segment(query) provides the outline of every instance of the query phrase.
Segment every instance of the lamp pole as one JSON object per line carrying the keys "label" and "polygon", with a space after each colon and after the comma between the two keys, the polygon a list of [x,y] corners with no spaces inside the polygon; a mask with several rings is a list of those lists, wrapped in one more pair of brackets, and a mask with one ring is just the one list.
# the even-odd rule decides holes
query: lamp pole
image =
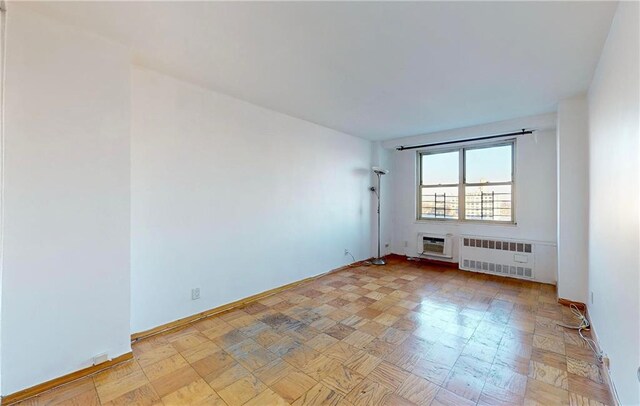
{"label": "lamp pole", "polygon": [[380,209],[381,205],[380,201],[381,197],[380,193],[381,193],[381,172],[376,172],[378,180],[378,185],[376,194],[377,196],[377,258],[373,259],[372,264],[377,265],[384,265],[387,263],[380,257],[380,243],[381,239],[380,226],[380,220],[381,216]]}

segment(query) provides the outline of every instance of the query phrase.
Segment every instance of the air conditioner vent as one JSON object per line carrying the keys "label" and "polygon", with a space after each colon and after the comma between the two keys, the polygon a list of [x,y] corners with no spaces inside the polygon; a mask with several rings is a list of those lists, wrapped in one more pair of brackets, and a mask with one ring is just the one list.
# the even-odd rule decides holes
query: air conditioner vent
{"label": "air conditioner vent", "polygon": [[430,256],[448,258],[452,258],[452,234],[441,235],[422,233],[418,233],[418,256]]}

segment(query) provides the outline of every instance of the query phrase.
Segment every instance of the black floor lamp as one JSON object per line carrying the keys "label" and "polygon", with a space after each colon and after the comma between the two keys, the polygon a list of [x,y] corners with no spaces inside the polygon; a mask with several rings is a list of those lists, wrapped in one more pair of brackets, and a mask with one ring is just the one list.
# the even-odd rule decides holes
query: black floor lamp
{"label": "black floor lamp", "polygon": [[373,167],[372,170],[377,175],[378,183],[377,188],[374,186],[369,189],[377,195],[377,257],[372,260],[372,264],[377,265],[384,265],[387,263],[380,257],[380,242],[381,238],[380,231],[380,202],[381,194],[380,196],[381,184],[381,176],[386,174],[390,171],[382,169],[378,167]]}

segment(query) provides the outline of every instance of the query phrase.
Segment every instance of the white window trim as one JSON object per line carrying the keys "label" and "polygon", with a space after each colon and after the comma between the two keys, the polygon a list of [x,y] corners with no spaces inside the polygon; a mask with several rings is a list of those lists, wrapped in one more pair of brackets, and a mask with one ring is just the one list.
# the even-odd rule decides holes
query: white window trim
{"label": "white window trim", "polygon": [[[462,143],[454,147],[441,147],[420,149],[416,153],[416,211],[416,223],[424,223],[441,222],[449,224],[461,223],[504,226],[516,226],[516,159],[517,139],[513,137],[503,139],[485,142]],[[459,171],[458,175],[459,179],[457,184],[425,186],[428,187],[458,187],[458,219],[438,218],[424,218],[421,216],[422,206],[422,184],[422,155],[443,153],[459,151]],[[475,183],[466,184],[466,163],[465,150],[480,149],[501,146],[503,145],[512,145],[512,170],[510,182],[495,182],[479,184]],[[511,221],[506,221],[466,219],[465,195],[465,186],[480,186],[483,185],[511,185]]]}

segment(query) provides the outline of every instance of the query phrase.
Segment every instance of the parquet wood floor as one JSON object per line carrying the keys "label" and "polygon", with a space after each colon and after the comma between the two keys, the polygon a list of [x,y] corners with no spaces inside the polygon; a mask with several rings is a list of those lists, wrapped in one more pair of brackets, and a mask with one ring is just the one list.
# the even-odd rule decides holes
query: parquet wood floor
{"label": "parquet wood floor", "polygon": [[215,317],[208,318],[184,328],[143,340],[133,345],[134,359],[104,372],[58,388],[23,402],[21,406],[44,405],[249,405],[253,406],[278,405],[433,405],[556,405],[597,406],[611,403],[601,370],[589,349],[575,332],[556,326],[557,322],[576,323],[568,308],[557,304],[553,286],[466,272],[394,258],[384,267],[362,266],[340,271]]}

